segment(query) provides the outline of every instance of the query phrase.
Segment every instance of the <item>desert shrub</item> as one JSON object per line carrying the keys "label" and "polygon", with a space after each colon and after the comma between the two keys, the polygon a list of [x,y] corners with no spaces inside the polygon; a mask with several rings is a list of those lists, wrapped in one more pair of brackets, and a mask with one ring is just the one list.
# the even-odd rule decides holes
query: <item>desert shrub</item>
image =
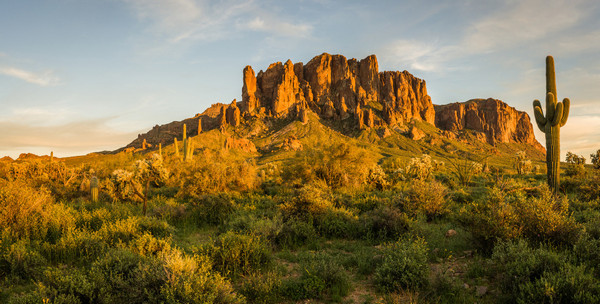
{"label": "desert shrub", "polygon": [[417,180],[412,183],[408,193],[408,203],[410,211],[424,214],[429,221],[443,216],[450,212],[449,205],[450,201],[446,199],[447,189],[444,185],[436,181],[432,181],[428,182],[420,180]]}
{"label": "desert shrub", "polygon": [[567,152],[566,157],[567,166],[566,167],[566,174],[569,176],[576,176],[580,177],[585,175],[585,159],[583,156],[574,154],[575,153]]}
{"label": "desert shrub", "polygon": [[98,232],[102,239],[110,245],[114,245],[120,243],[127,243],[136,238],[140,230],[138,219],[137,217],[128,217],[130,218],[114,221],[116,222],[105,223]]}
{"label": "desert shrub", "polygon": [[263,274],[257,274],[246,277],[240,288],[240,292],[246,299],[250,303],[280,303],[282,295],[281,296],[282,284],[281,279],[275,272],[268,272]]}
{"label": "desert shrub", "polygon": [[221,235],[211,244],[206,247],[206,252],[210,257],[213,263],[213,267],[225,275],[232,276],[236,276],[253,272],[267,265],[271,262],[271,255],[267,244],[259,237],[252,235],[246,235],[233,232],[228,232]]}
{"label": "desert shrub", "polygon": [[260,237],[266,240],[275,241],[282,229],[283,223],[281,215],[277,215],[272,218],[266,217],[253,212],[252,213],[244,210],[240,210],[231,217],[225,225],[220,226],[220,231],[225,232],[231,230],[240,233],[252,234]]}
{"label": "desert shrub", "polygon": [[82,261],[88,263],[93,261],[107,250],[108,245],[104,240],[100,234],[92,231],[81,229],[69,229],[55,244],[45,243],[43,245],[44,251],[46,256],[53,261],[58,261],[66,263],[76,261]]}
{"label": "desert shrub", "polygon": [[517,171],[517,173],[521,175],[529,173],[532,169],[532,165],[531,160],[528,160],[525,151],[520,151],[518,152],[517,152],[515,157],[513,166]]}
{"label": "desert shrub", "polygon": [[96,295],[97,289],[93,282],[92,283],[85,272],[75,268],[66,269],[56,268],[48,268],[44,273],[44,284],[38,287],[37,293],[43,295],[43,298],[51,300],[51,303],[92,303],[97,300]]}
{"label": "desert shrub", "polygon": [[138,254],[142,256],[155,256],[163,252],[167,252],[171,250],[171,244],[169,240],[162,239],[158,239],[150,233],[146,232],[130,243],[130,247],[133,252]]}
{"label": "desert shrub", "polygon": [[396,291],[407,288],[412,289],[421,287],[427,284],[429,273],[429,267],[427,263],[427,245],[423,239],[402,239],[396,242],[387,244],[383,247],[382,252],[383,259],[381,265],[375,270],[374,279],[375,283],[379,289],[389,292]]}
{"label": "desert shrub", "polygon": [[191,202],[188,211],[190,215],[196,222],[197,225],[208,224],[219,225],[225,223],[228,218],[233,214],[236,209],[236,203],[230,195],[223,193],[219,194],[211,194],[201,195]]}
{"label": "desert shrub", "polygon": [[296,190],[294,197],[280,206],[281,209],[285,218],[296,217],[306,219],[312,219],[326,213],[329,209],[333,208],[330,191],[327,186],[319,183],[311,183],[301,188]]}
{"label": "desert shrub", "polygon": [[566,197],[558,198],[552,194],[548,188],[544,188],[540,197],[528,199],[521,199],[517,200],[518,213],[520,220],[523,224],[523,235],[534,242],[549,241],[555,244],[572,244],[578,239],[581,227],[570,214],[568,201]]}
{"label": "desert shrub", "polygon": [[97,289],[98,301],[102,303],[141,303],[158,302],[160,298],[161,287],[167,282],[167,275],[159,260],[152,258],[141,257],[128,250],[122,249],[114,249],[103,256],[91,265],[90,274],[90,279]]}
{"label": "desert shrub", "polygon": [[60,204],[55,204],[49,192],[42,189],[36,189],[29,186],[25,183],[21,181],[12,182],[0,180],[0,219],[0,229],[7,232],[12,238],[47,239],[51,241],[57,239],[64,230],[74,225],[71,210]]}
{"label": "desert shrub", "polygon": [[166,198],[159,196],[151,201],[151,206],[150,215],[160,219],[166,220],[172,223],[173,222],[179,221],[184,219],[186,215],[188,209],[188,205],[180,202],[178,200],[171,198]]}
{"label": "desert shrub", "polygon": [[30,246],[29,242],[25,240],[21,240],[10,245],[4,253],[0,252],[0,273],[9,278],[9,276],[25,280],[37,278],[41,272],[42,268],[47,262],[45,258],[36,250]]}
{"label": "desert shrub", "polygon": [[222,151],[215,152],[205,149],[202,153],[201,157],[196,157],[195,161],[182,164],[179,164],[179,171],[178,178],[171,181],[170,184],[180,188],[177,197],[190,198],[197,198],[205,194],[233,191],[247,191],[256,188],[259,184],[259,180],[256,165],[251,161],[234,156]]}
{"label": "desert shrub", "polygon": [[312,223],[310,223],[298,218],[289,218],[283,225],[279,233],[276,238],[276,243],[280,246],[284,248],[295,248],[306,244],[315,241],[317,238],[317,233]]}
{"label": "desert shrub", "polygon": [[596,277],[600,277],[600,239],[591,238],[588,234],[578,240],[578,242],[574,245],[573,250],[574,255],[577,261],[581,264],[587,265],[594,270]]}
{"label": "desert shrub", "polygon": [[114,220],[114,215],[107,208],[101,208],[90,211],[83,209],[76,213],[76,218],[75,222],[77,228],[83,228],[89,230],[96,231],[100,229],[104,223]]}
{"label": "desert shrub", "polygon": [[326,297],[338,301],[349,293],[351,286],[350,279],[344,268],[329,256],[323,255],[316,255],[311,257],[308,261],[303,262],[301,266],[302,271],[300,276],[283,282],[282,293],[288,298],[294,300],[298,300],[314,298],[322,299]]}
{"label": "desert shrub", "polygon": [[148,232],[154,236],[162,238],[166,237],[170,237],[174,232],[174,228],[167,223],[166,221],[157,219],[153,217],[137,217],[138,224],[139,226],[140,232]]}
{"label": "desert shrub", "polygon": [[296,157],[290,159],[284,168],[282,175],[283,179],[293,184],[304,184],[319,180],[325,181],[327,185],[333,188],[348,187],[352,186],[357,187],[365,184],[368,173],[368,169],[376,164],[375,160],[370,157],[364,148],[350,146],[349,144],[343,143],[326,146],[317,146],[308,148],[301,151],[297,152]]}
{"label": "desert shrub", "polygon": [[330,237],[348,237],[356,234],[359,228],[358,223],[358,217],[346,209],[342,208],[331,208],[316,218],[314,222],[317,230],[321,236]]}
{"label": "desert shrub", "polygon": [[209,257],[203,255],[187,256],[176,250],[171,250],[163,253],[161,257],[164,271],[167,280],[161,291],[163,302],[170,303],[243,303],[243,299],[235,294],[231,285],[227,280],[217,273],[212,270],[212,264]]}
{"label": "desert shrub", "polygon": [[555,198],[547,187],[542,191],[540,197],[525,197],[519,193],[513,193],[509,195],[497,188],[492,188],[486,198],[477,201],[463,208],[460,212],[458,219],[471,233],[478,246],[485,251],[490,251],[496,241],[514,239],[523,236],[535,242],[551,242],[558,245],[571,244],[577,240],[581,227],[575,221],[568,211],[568,203],[565,198],[561,199]]}
{"label": "desert shrub", "polygon": [[502,242],[497,245],[492,256],[499,279],[501,289],[508,302],[519,303],[594,303],[599,301],[600,282],[583,266],[577,266],[569,263],[567,257],[546,248],[532,249],[523,239],[515,242]]}
{"label": "desert shrub", "polygon": [[361,228],[361,235],[363,238],[381,240],[394,239],[410,230],[411,221],[407,215],[396,208],[392,207],[383,206],[360,215],[359,220]]}

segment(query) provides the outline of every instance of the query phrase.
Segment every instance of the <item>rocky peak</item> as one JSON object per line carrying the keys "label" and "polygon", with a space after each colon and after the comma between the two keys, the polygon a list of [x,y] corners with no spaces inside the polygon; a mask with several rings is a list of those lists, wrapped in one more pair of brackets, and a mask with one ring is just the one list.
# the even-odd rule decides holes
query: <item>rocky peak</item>
{"label": "rocky peak", "polygon": [[[426,89],[425,81],[417,78],[407,72],[379,72],[376,55],[371,55],[361,60],[349,59],[341,55],[332,55],[324,53],[313,58],[305,65],[301,63],[293,64],[289,59],[284,65],[279,62],[271,64],[265,72],[260,71],[256,78],[251,67],[246,67],[243,72],[242,107],[244,114],[254,114],[258,106],[263,108],[274,117],[285,117],[293,115],[298,103],[306,103],[314,112],[319,113],[326,119],[342,119],[361,116],[366,119],[367,128],[379,113],[370,108],[369,103],[380,103],[384,109],[383,120],[389,125],[408,122],[413,119],[422,120],[433,124],[435,120],[434,108]],[[362,110],[372,112],[360,114],[355,112],[357,106],[368,107]],[[357,128],[362,123],[357,122]]]}
{"label": "rocky peak", "polygon": [[538,148],[544,149],[535,139],[534,132],[529,115],[525,112],[519,111],[500,100],[490,98],[486,99],[474,99],[464,102],[460,102],[444,105],[435,105],[435,124],[439,129],[456,132],[468,129],[483,133],[488,143],[493,145],[497,143],[522,143],[535,145]]}

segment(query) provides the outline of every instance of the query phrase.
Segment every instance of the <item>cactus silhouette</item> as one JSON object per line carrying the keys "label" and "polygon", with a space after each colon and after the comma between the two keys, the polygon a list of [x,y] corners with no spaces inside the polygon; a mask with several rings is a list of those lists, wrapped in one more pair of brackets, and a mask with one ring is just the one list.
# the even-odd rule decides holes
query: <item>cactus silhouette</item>
{"label": "cactus silhouette", "polygon": [[560,167],[560,128],[566,124],[569,113],[570,101],[567,97],[561,102],[557,102],[556,83],[554,65],[554,60],[552,56],[546,56],[546,113],[545,117],[539,100],[534,100],[533,104],[535,119],[539,129],[545,133],[546,139],[546,159],[548,183],[549,187],[556,193],[558,191],[560,183],[560,177],[559,173]]}

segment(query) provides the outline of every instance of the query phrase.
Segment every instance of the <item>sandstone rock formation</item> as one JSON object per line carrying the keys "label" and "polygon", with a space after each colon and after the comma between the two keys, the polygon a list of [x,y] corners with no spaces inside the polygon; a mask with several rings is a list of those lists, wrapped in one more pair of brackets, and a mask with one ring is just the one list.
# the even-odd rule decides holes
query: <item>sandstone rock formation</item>
{"label": "sandstone rock formation", "polygon": [[[360,106],[366,107],[369,102],[381,103],[384,109],[383,118],[387,124],[405,123],[415,118],[434,124],[435,118],[434,107],[427,93],[425,81],[417,78],[407,72],[379,72],[377,59],[374,54],[361,60],[347,59],[343,56],[324,53],[313,58],[305,65],[301,63],[293,64],[289,59],[284,65],[279,62],[271,64],[266,71],[260,71],[255,78],[253,68],[248,66],[243,70],[242,107],[244,114],[252,114],[258,112],[257,108],[263,108],[274,117],[286,117],[294,113],[296,103],[304,103],[327,119],[346,119],[354,114],[358,122],[357,127],[361,128],[361,122],[355,110]],[[366,120],[365,125],[372,127],[375,114],[371,111],[362,114]]]}
{"label": "sandstone rock formation", "polygon": [[470,129],[485,134],[487,142],[491,144],[499,143],[522,143],[535,145],[541,147],[535,138],[533,129],[529,115],[510,106],[499,100],[490,98],[488,99],[473,99],[466,102],[435,106],[435,124],[439,129],[457,132],[466,129]]}

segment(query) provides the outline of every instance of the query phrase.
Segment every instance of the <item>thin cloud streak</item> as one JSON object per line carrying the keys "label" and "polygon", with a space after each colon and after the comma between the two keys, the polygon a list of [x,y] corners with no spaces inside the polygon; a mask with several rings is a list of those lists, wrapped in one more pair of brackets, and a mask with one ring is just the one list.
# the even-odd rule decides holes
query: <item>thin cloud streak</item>
{"label": "thin cloud streak", "polygon": [[47,71],[40,73],[36,73],[20,69],[13,67],[4,67],[0,69],[0,74],[1,74],[23,80],[30,83],[39,85],[45,87],[50,86],[54,86],[60,84],[60,79],[54,75],[52,71]]}
{"label": "thin cloud streak", "polygon": [[[584,3],[578,1],[567,3],[563,1],[546,1],[536,0],[519,2],[507,1],[508,8],[486,16],[467,25],[458,44],[434,45],[416,40],[396,40],[388,45],[385,52],[396,59],[397,63],[409,66],[417,70],[442,73],[452,69],[447,63],[472,56],[502,51],[516,47],[520,44],[530,44],[533,40],[541,41],[551,35],[563,34],[558,36],[570,39],[567,45],[560,44],[564,50],[580,51],[581,47],[575,47],[571,45],[588,45],[588,39],[600,37],[600,32],[573,37],[563,32],[576,25],[586,14]],[[552,39],[552,41],[559,41],[562,39]]]}

